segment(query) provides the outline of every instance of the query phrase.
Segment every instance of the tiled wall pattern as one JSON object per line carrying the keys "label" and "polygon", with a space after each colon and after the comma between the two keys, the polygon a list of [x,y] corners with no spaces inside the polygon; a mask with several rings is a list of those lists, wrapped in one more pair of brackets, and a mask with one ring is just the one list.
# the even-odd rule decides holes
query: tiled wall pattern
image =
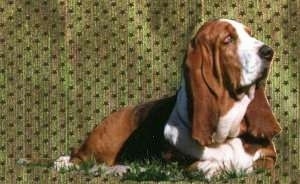
{"label": "tiled wall pattern", "polygon": [[16,164],[16,160],[25,157],[33,159],[41,158],[54,159],[62,154],[69,153],[69,148],[79,143],[84,137],[104,116],[117,109],[128,104],[135,104],[173,94],[177,89],[181,75],[180,68],[188,41],[195,26],[213,18],[223,17],[238,19],[252,28],[255,36],[272,46],[276,53],[267,86],[267,92],[273,109],[283,128],[282,134],[275,141],[280,155],[274,176],[262,175],[231,181],[238,183],[299,183],[300,150],[299,135],[299,108],[300,34],[300,0],[266,0],[262,1],[248,0],[235,0],[216,1],[212,0],[188,1],[182,0],[136,1],[48,0],[0,0],[0,169],[0,183],[64,183],[68,182],[79,183],[97,183],[100,178],[91,178],[75,173],[71,173],[62,175],[42,167],[32,168],[21,167]]}

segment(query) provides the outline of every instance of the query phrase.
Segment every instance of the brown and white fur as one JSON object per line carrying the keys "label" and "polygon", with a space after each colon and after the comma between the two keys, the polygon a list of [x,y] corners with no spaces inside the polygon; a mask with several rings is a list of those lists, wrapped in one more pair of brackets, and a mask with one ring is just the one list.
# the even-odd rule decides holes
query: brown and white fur
{"label": "brown and white fur", "polygon": [[186,59],[183,65],[184,76],[179,90],[175,96],[131,107],[124,108],[117,112],[113,113],[102,121],[89,135],[80,148],[72,151],[71,156],[61,157],[55,165],[58,169],[66,165],[78,164],[89,159],[94,158],[99,163],[103,162],[110,166],[116,165],[122,161],[122,157],[127,154],[133,158],[139,156],[160,155],[172,149],[184,156],[192,158],[195,162],[189,168],[205,172],[207,179],[224,170],[251,171],[256,164],[266,169],[273,166],[276,159],[276,151],[271,139],[281,130],[273,114],[264,92],[264,87],[258,82],[266,77],[273,54],[269,47],[252,37],[248,28],[234,20],[220,19],[205,23],[194,36],[189,46]]}
{"label": "brown and white fur", "polygon": [[[252,170],[253,163],[260,158],[264,154],[259,149],[253,154],[248,154],[244,149],[241,138],[236,138],[240,133],[240,125],[246,113],[248,106],[254,98],[256,85],[257,81],[264,76],[270,65],[270,60],[274,52],[260,41],[250,35],[250,29],[238,22],[232,20],[220,19],[205,24],[197,33],[188,49],[187,60],[185,64],[187,69],[186,75],[191,75],[189,83],[190,89],[187,88],[186,80],[182,80],[181,88],[177,96],[177,100],[174,108],[164,130],[164,134],[167,140],[174,146],[183,153],[201,160],[198,165],[198,169],[204,171],[209,177],[218,170],[226,169],[245,170]],[[223,67],[232,68],[227,77]],[[193,114],[188,112],[188,106],[192,106],[193,110]],[[193,104],[189,104],[189,98],[193,98]],[[269,49],[264,54],[262,49]],[[247,90],[241,91],[238,90],[244,88]],[[211,143],[217,144],[211,147]],[[213,91],[213,96],[210,91]]]}

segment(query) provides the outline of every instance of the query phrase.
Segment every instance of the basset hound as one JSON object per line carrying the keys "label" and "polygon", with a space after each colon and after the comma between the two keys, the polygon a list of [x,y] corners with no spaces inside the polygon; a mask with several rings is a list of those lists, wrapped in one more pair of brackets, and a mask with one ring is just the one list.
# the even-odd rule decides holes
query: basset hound
{"label": "basset hound", "polygon": [[175,96],[169,97],[135,106],[126,107],[108,116],[97,126],[93,130],[78,149],[74,149],[69,157],[60,158],[54,167],[59,168],[81,163],[93,158],[98,162],[112,166],[118,164],[124,159],[134,159],[157,156],[166,159],[190,158],[191,164],[188,168],[192,170],[198,170],[202,172],[209,178],[223,171],[232,170],[250,172],[254,167],[273,168],[276,158],[276,150],[271,139],[282,130],[281,129],[273,113],[266,97],[263,83],[267,76],[273,55],[273,51],[270,47],[253,37],[250,28],[237,21],[225,19],[218,19],[207,22],[199,28],[193,37],[188,47],[186,58],[183,64],[183,77],[180,88]]}

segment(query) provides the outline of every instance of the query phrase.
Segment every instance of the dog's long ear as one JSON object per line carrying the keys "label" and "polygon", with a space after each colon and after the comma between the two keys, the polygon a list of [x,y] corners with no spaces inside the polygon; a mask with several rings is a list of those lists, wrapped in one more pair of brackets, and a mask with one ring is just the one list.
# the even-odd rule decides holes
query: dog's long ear
{"label": "dog's long ear", "polygon": [[212,136],[213,132],[215,132],[219,118],[219,108],[218,99],[222,94],[223,89],[221,82],[219,68],[218,64],[214,62],[212,50],[208,44],[203,40],[199,40],[195,37],[191,42],[189,46],[186,58],[184,65],[185,76],[185,80],[189,101],[190,106],[189,112],[191,112],[190,117],[192,124],[192,137],[199,142],[202,146],[209,145],[212,141]]}
{"label": "dog's long ear", "polygon": [[211,92],[217,97],[220,97],[222,92],[224,89],[222,84],[223,82],[219,60],[216,57],[218,50],[215,48],[211,48],[212,46],[211,47],[204,37],[201,39],[201,36],[197,36],[200,37],[200,38],[194,38],[191,42],[189,46],[188,51],[186,63],[190,71],[200,72],[197,74],[202,76],[201,77],[210,91]]}
{"label": "dog's long ear", "polygon": [[268,101],[265,93],[265,89],[264,85],[262,85],[257,88],[255,92],[255,96],[251,103],[250,103],[246,112],[245,118],[249,133],[256,137],[265,137],[271,139],[276,135],[280,133],[281,129],[281,128],[273,113],[270,105]]}

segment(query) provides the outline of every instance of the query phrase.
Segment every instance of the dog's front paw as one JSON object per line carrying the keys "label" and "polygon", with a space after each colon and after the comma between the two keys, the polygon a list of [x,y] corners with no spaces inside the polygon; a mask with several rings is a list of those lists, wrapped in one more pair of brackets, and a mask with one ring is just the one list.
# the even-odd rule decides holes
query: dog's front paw
{"label": "dog's front paw", "polygon": [[192,164],[188,169],[188,171],[198,171],[202,173],[204,173],[203,174],[207,180],[209,180],[213,177],[219,175],[222,169],[217,161],[207,160],[203,160],[205,161],[198,161]]}

